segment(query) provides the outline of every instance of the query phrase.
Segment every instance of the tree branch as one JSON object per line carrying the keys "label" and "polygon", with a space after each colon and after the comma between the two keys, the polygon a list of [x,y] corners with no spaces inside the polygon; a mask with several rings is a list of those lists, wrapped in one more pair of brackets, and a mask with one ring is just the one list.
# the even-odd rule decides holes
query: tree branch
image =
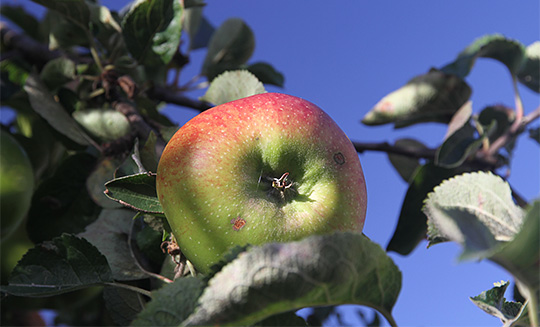
{"label": "tree branch", "polygon": [[212,105],[206,102],[193,99],[185,96],[181,94],[174,93],[174,90],[169,89],[164,87],[155,86],[146,92],[149,97],[155,100],[162,101],[168,103],[190,108],[195,109],[201,112],[208,109],[212,107]]}
{"label": "tree branch", "polygon": [[391,145],[387,142],[375,143],[371,143],[353,142],[354,147],[358,153],[362,153],[366,151],[376,151],[395,154],[404,155],[413,158],[434,159],[436,151],[436,149],[423,149],[403,147]]}

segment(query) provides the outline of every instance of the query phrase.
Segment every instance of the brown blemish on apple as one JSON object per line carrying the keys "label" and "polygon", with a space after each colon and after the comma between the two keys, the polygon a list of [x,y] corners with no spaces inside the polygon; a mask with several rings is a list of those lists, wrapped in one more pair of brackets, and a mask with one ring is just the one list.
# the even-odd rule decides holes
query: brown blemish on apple
{"label": "brown blemish on apple", "polygon": [[233,225],[233,230],[236,231],[240,231],[246,224],[247,223],[246,220],[240,217],[238,217],[236,218],[231,220],[231,224]]}
{"label": "brown blemish on apple", "polygon": [[333,157],[334,161],[339,165],[341,165],[345,164],[346,160],[345,161],[345,156],[340,152],[336,153],[335,153]]}

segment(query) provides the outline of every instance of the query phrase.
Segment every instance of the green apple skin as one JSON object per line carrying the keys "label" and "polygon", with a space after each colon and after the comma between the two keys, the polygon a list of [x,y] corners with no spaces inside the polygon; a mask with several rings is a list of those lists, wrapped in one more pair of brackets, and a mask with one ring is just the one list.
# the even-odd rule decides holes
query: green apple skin
{"label": "green apple skin", "polygon": [[26,153],[16,140],[7,132],[2,130],[0,136],[0,233],[2,240],[5,240],[19,225],[25,217],[30,206],[34,185],[34,177],[32,165]]}
{"label": "green apple skin", "polygon": [[[158,197],[173,233],[182,252],[201,274],[207,273],[212,265],[219,261],[228,248],[238,245],[293,241],[312,235],[329,233],[335,231],[363,231],[367,203],[365,180],[357,152],[349,139],[331,118],[316,105],[297,97],[276,93],[264,93],[222,104],[199,114],[179,129],[167,145],[159,162],[156,185]],[[288,178],[279,180],[287,172]]]}

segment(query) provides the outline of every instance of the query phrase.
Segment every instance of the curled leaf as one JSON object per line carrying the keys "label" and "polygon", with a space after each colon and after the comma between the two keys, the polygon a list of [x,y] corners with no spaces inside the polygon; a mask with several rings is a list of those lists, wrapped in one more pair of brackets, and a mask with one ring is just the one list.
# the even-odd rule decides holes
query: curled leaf
{"label": "curled leaf", "polygon": [[525,58],[517,74],[519,81],[535,92],[540,93],[540,41],[536,41],[527,47],[525,53]]}

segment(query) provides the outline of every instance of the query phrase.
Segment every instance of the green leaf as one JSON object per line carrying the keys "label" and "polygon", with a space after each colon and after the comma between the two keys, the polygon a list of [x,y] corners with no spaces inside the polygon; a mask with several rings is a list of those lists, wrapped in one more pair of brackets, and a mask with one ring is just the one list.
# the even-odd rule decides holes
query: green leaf
{"label": "green leaf", "polygon": [[512,240],[521,227],[524,215],[522,209],[514,204],[510,187],[501,178],[490,173],[480,172],[468,173],[446,180],[437,187],[428,196],[425,203],[424,212],[428,218],[431,226],[429,238],[439,240],[451,240],[465,247],[459,259],[483,259],[492,255],[502,243]]}
{"label": "green leaf", "polygon": [[397,90],[392,92],[381,99],[365,116],[361,122],[367,125],[377,125],[393,123],[396,128],[404,127],[415,124],[425,122],[437,122],[448,123],[456,112],[466,103],[471,94],[471,90],[465,81],[454,75],[445,73],[436,69],[431,69],[428,73],[414,77],[403,86]]}
{"label": "green leaf", "polygon": [[97,164],[94,169],[88,177],[86,181],[86,185],[89,195],[96,204],[101,207],[107,209],[114,209],[121,208],[122,205],[110,199],[104,194],[105,188],[104,184],[114,178],[114,174],[120,162],[115,158],[103,157]]}
{"label": "green leaf", "polygon": [[540,127],[535,127],[537,128],[533,128],[529,129],[529,137],[534,140],[538,143],[540,144]]}
{"label": "green leaf", "polygon": [[448,125],[447,131],[445,135],[444,140],[446,140],[457,131],[470,122],[470,117],[471,119],[473,109],[471,101],[467,101],[454,115]]}
{"label": "green leaf", "polygon": [[425,239],[427,227],[426,221],[427,219],[422,210],[424,200],[429,192],[430,192],[439,184],[444,180],[464,171],[462,168],[449,169],[437,166],[432,163],[427,163],[419,168],[413,178],[406,193],[401,209],[397,227],[387,247],[387,251],[394,251],[403,255],[409,254],[418,244],[421,240]]}
{"label": "green leaf", "polygon": [[32,0],[32,1],[59,13],[72,22],[88,30],[90,19],[90,11],[85,1],[83,0]]}
{"label": "green leaf", "polygon": [[492,123],[484,134],[478,137],[474,136],[476,130],[469,122],[457,130],[445,140],[443,144],[438,148],[435,157],[435,164],[442,167],[449,168],[454,168],[460,166],[466,159],[477,151],[481,147],[483,140],[495,130],[497,126],[496,122],[492,122]]}
{"label": "green leaf", "polygon": [[525,55],[525,48],[520,42],[509,39],[499,34],[493,34],[481,37],[477,39],[458,55],[455,61],[441,68],[443,72],[465,78],[470,72],[477,58],[481,57],[494,59],[504,64],[509,70],[512,75],[516,75],[520,68]]}
{"label": "green leaf", "polygon": [[[540,258],[540,220],[540,200],[536,200],[527,210],[520,231],[514,236],[513,240],[506,244],[500,250],[490,257],[491,260],[497,263],[509,271],[517,278],[519,282],[526,286],[530,292],[529,296],[538,296],[537,292],[540,290],[540,268],[538,264],[538,258]],[[536,303],[539,303],[537,298]]]}
{"label": "green leaf", "polygon": [[500,283],[495,283],[492,289],[482,292],[480,295],[470,298],[472,302],[487,313],[500,319],[504,323],[515,318],[520,312],[523,305],[518,302],[510,302],[506,301],[504,294],[510,283],[508,282],[502,282]]}
{"label": "green leaf", "polygon": [[12,295],[21,296],[49,296],[72,291],[90,286],[113,282],[112,274],[106,259],[95,247],[85,240],[69,234],[65,234],[43,244],[38,245],[26,253],[16,266],[10,277],[8,286],[2,286],[2,291]]}
{"label": "green leaf", "polygon": [[374,308],[383,314],[391,324],[395,323],[390,313],[401,288],[401,273],[392,261],[380,247],[363,235],[352,233],[335,233],[335,234],[309,237],[300,241],[288,243],[272,243],[252,248],[242,254],[213,277],[199,299],[199,305],[196,310],[183,324],[188,326],[197,325],[251,325],[270,316],[304,307],[340,304],[344,303],[365,305]]}
{"label": "green leaf", "polygon": [[130,124],[125,115],[115,110],[103,109],[85,109],[73,113],[73,118],[81,125],[92,135],[105,142],[113,141],[122,137],[130,133],[131,129]]}
{"label": "green leaf", "polygon": [[133,4],[128,13],[123,17],[122,28],[125,41],[128,49],[134,57],[138,60],[140,64],[152,66],[162,66],[168,64],[177,50],[180,42],[181,30],[181,18],[183,9],[179,1],[167,0],[153,0],[143,1],[139,0]]}
{"label": "green leaf", "polygon": [[[398,173],[403,179],[406,183],[410,183],[413,179],[416,173],[420,166],[419,159],[410,157],[410,156],[396,154],[392,153],[388,153],[388,158],[391,163]],[[408,138],[403,138],[395,141],[394,146],[406,149],[421,150],[426,150],[427,148],[424,144],[416,140]]]}
{"label": "green leaf", "polygon": [[206,76],[210,81],[218,75],[227,70],[233,70],[237,69],[246,62],[251,56],[254,50],[255,44],[255,40],[253,32],[243,20],[236,18],[231,18],[224,22],[213,34],[209,44],[207,54],[204,61],[202,69],[202,74]]}
{"label": "green leaf", "polygon": [[130,230],[135,212],[125,209],[104,209],[101,213],[96,221],[86,227],[85,231],[77,236],[83,237],[91,243],[106,257],[115,280],[136,280],[145,278],[148,275],[142,271],[136,264],[130,252]]}
{"label": "green leaf", "polygon": [[77,153],[64,159],[51,177],[43,181],[38,187],[34,194],[31,207],[28,216],[28,235],[34,243],[46,241],[65,233],[81,233],[85,227],[96,219],[101,209],[91,199],[86,188],[86,180],[96,164],[96,158],[86,153]]}
{"label": "green leaf", "polygon": [[203,8],[199,6],[195,6],[197,7],[186,8],[185,14],[184,27],[189,36],[189,49],[194,50],[206,47],[208,44],[212,35],[215,31],[215,29],[210,23],[202,14]]}
{"label": "green leaf", "polygon": [[0,12],[2,16],[8,19],[19,27],[23,30],[25,34],[31,37],[36,40],[40,41],[40,23],[33,15],[28,13],[22,5],[14,6],[7,4],[3,4],[0,8]]}
{"label": "green leaf", "polygon": [[53,97],[49,92],[47,88],[39,78],[34,74],[30,74],[27,79],[24,88],[28,95],[32,108],[56,130],[66,136],[73,141],[81,145],[88,145],[93,144],[93,142],[59,103],[55,101]]}
{"label": "green leaf", "polygon": [[141,312],[144,308],[145,299],[143,299],[141,294],[122,288],[110,286],[104,287],[103,295],[108,313],[117,325],[124,326],[129,326],[139,312]]}
{"label": "green leaf", "polygon": [[536,41],[527,47],[525,53],[525,59],[522,64],[517,74],[519,81],[535,92],[540,93],[540,41]]}
{"label": "green leaf", "polygon": [[118,178],[117,178],[106,183],[105,186],[107,188],[106,195],[110,198],[130,208],[147,213],[156,213],[163,214],[163,210],[157,197],[156,188],[156,175],[151,173],[141,173]]}
{"label": "green leaf", "polygon": [[278,71],[271,65],[267,63],[261,62],[256,62],[258,63],[251,64],[246,67],[246,69],[256,76],[263,84],[269,84],[281,87],[285,86],[284,85],[284,75]]}
{"label": "green leaf", "polygon": [[237,70],[235,71],[228,71],[223,73],[214,79],[207,91],[201,100],[218,105],[257,94],[264,93],[266,92],[263,84],[251,73],[245,70]]}
{"label": "green leaf", "polygon": [[511,125],[515,119],[515,112],[513,109],[500,105],[496,105],[494,106],[489,106],[483,109],[480,113],[478,117],[478,122],[482,125],[484,129],[488,128],[495,121],[496,123],[496,129],[489,136],[490,142],[492,142],[507,132]]}
{"label": "green leaf", "polygon": [[265,326],[271,327],[278,326],[286,326],[290,327],[297,326],[299,327],[304,326],[308,326],[307,322],[301,317],[292,312],[287,312],[271,316],[253,325],[262,327]]}
{"label": "green leaf", "polygon": [[48,88],[50,90],[55,90],[68,82],[72,81],[75,77],[76,73],[76,69],[75,64],[72,60],[65,58],[60,57],[52,60],[46,63],[41,72],[40,77],[43,82]]}
{"label": "green leaf", "polygon": [[146,307],[131,324],[131,326],[177,326],[189,316],[193,311],[196,305],[197,301],[205,285],[200,279],[192,277],[176,279],[173,283],[167,284],[152,293],[152,300],[146,306]]}

